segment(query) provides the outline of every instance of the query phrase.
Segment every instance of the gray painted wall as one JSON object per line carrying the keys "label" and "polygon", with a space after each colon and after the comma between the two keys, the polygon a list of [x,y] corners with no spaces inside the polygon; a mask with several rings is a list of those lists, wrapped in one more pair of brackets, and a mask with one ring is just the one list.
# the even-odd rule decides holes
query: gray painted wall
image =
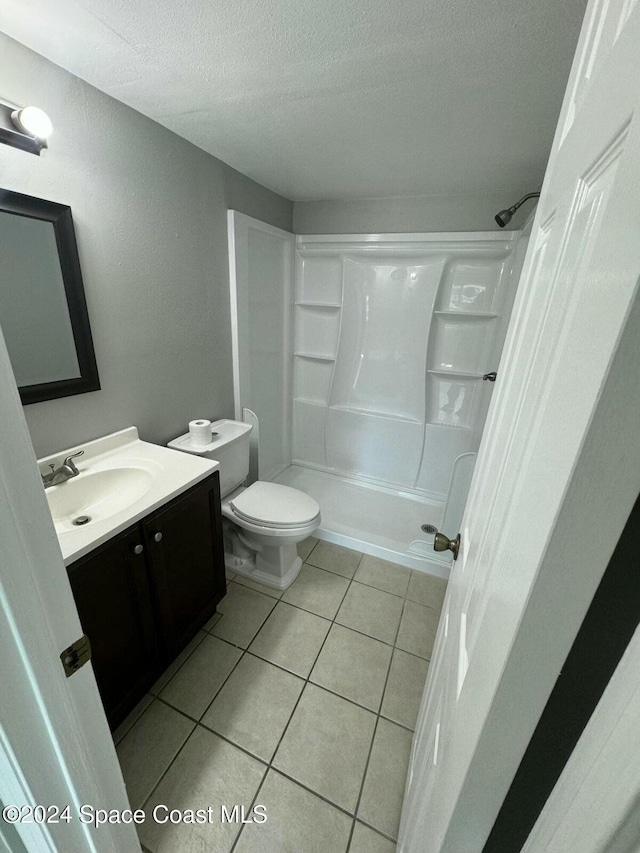
{"label": "gray painted wall", "polygon": [[0,187],[71,205],[73,214],[102,390],[24,407],[37,456],[48,454],[133,424],[144,439],[162,444],[184,430],[193,417],[232,417],[233,410],[226,215],[228,207],[292,231],[292,203],[269,191],[177,136],[0,33],[1,96],[20,104],[34,103],[47,111],[55,127],[49,148],[39,157],[0,144]]}
{"label": "gray painted wall", "polygon": [[[294,207],[294,232],[300,234],[367,233],[500,230],[493,218],[497,212],[511,205],[527,192],[538,189],[538,187],[523,187],[522,192],[514,197],[508,193],[497,191],[491,194],[473,195],[436,195],[379,199],[366,199],[295,202]],[[507,228],[520,228],[533,205],[530,201],[514,218]]]}

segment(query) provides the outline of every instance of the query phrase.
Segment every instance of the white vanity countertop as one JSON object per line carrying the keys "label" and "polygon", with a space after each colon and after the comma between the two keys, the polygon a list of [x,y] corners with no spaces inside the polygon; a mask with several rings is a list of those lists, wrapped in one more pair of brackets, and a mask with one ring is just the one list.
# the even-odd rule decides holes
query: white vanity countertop
{"label": "white vanity countertop", "polygon": [[[217,470],[220,465],[214,461],[139,440],[137,427],[131,427],[37,460],[41,474],[49,473],[49,464],[60,465],[64,458],[83,449],[84,454],[74,460],[80,474],[63,483],[45,489],[65,564],[69,565]],[[85,526],[74,526],[71,521],[81,515],[87,515],[92,518]]]}

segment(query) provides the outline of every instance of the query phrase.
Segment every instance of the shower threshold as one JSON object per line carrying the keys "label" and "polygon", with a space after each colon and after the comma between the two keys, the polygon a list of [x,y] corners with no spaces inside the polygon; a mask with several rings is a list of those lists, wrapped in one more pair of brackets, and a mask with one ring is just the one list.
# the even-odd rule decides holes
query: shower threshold
{"label": "shower threshold", "polygon": [[333,473],[293,464],[274,478],[276,482],[299,489],[313,497],[320,505],[322,517],[321,526],[314,535],[321,539],[437,576],[449,578],[450,562],[431,551],[433,538],[421,532],[421,524],[428,523],[439,526],[442,516],[444,501],[422,496],[418,494],[372,484]]}

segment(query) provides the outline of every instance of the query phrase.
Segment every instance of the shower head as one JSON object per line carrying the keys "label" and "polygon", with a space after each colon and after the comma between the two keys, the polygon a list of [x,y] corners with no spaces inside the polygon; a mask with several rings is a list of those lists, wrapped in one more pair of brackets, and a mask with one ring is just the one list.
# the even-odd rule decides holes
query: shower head
{"label": "shower head", "polygon": [[531,198],[538,198],[541,194],[538,192],[534,192],[526,195],[508,209],[501,210],[495,217],[495,220],[501,228],[505,227],[509,222],[513,215],[524,202]]}
{"label": "shower head", "polygon": [[495,220],[500,227],[505,227],[511,219],[514,212],[515,212],[514,208],[501,210],[495,217]]}

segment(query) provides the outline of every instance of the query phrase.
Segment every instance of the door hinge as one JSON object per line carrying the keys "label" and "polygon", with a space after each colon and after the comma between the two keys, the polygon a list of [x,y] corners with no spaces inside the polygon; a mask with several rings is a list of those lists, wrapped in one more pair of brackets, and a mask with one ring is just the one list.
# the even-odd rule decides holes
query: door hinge
{"label": "door hinge", "polygon": [[91,659],[91,647],[89,639],[86,635],[84,635],[73,643],[60,654],[60,657],[66,677],[69,677]]}

